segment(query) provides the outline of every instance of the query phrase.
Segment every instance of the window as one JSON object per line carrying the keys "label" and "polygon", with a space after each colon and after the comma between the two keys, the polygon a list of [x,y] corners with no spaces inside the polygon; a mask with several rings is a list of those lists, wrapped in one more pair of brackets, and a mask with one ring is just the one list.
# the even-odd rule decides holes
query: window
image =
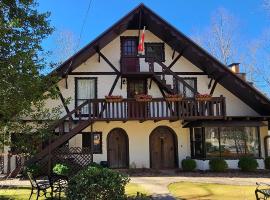
{"label": "window", "polygon": [[[102,152],[102,133],[100,132],[93,132],[93,140],[94,138],[93,145],[94,143],[93,149],[93,153],[97,154],[101,154]],[[91,149],[91,143],[92,145],[91,138],[91,133],[89,132],[85,132],[83,133],[82,134],[82,146],[83,148],[87,148]]]}
{"label": "window", "polygon": [[138,41],[138,37],[121,37],[121,55],[124,56],[137,56]]}
{"label": "window", "polygon": [[[177,82],[177,87],[178,93],[184,96],[189,98],[193,98],[195,97],[195,93],[185,86],[182,82],[178,81]],[[192,78],[188,77],[189,78],[183,78],[185,82],[197,91],[197,80],[196,78]]]}
{"label": "window", "polygon": [[[75,78],[75,105],[76,107],[80,105],[84,102],[89,99],[93,99],[97,97],[97,78],[88,77],[86,78]],[[89,112],[88,104],[82,108],[82,114],[88,114]]]}
{"label": "window", "polygon": [[[164,43],[145,43],[145,53],[146,57],[147,57],[151,57],[156,59],[162,62],[165,62],[165,56],[164,47]],[[149,60],[146,58],[146,62],[147,61]]]}
{"label": "window", "polygon": [[198,157],[203,157],[203,133],[201,128],[194,128],[192,132],[191,130],[192,137],[191,135],[191,150],[193,157],[200,158]]}
{"label": "window", "polygon": [[[259,134],[258,127],[208,127],[204,128],[194,128],[191,132],[192,152],[192,157],[197,158],[206,158],[221,157],[234,159],[235,158],[239,158],[245,156],[260,157],[260,151]],[[198,133],[202,136],[196,136],[196,129]],[[201,145],[195,145],[197,141],[198,144],[201,140]],[[195,153],[197,152],[204,152],[201,154]],[[203,139],[197,139],[201,137]],[[197,130],[200,129],[201,131]]]}
{"label": "window", "polygon": [[226,127],[220,129],[220,140],[221,156],[226,157],[232,157],[250,156],[259,157],[259,140],[257,130],[257,128],[253,127]]}

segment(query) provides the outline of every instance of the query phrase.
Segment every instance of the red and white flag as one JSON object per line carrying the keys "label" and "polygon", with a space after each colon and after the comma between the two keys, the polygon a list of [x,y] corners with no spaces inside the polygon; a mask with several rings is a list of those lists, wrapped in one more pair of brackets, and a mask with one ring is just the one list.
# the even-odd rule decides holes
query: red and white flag
{"label": "red and white flag", "polygon": [[143,54],[144,50],[144,46],[145,32],[145,25],[142,33],[140,36],[140,38],[138,48],[138,54]]}

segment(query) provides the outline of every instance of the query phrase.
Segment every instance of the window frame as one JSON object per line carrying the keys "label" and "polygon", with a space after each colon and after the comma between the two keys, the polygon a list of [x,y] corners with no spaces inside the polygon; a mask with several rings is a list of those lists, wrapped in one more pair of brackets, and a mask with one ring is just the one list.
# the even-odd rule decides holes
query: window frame
{"label": "window frame", "polygon": [[[195,91],[198,91],[197,86],[197,77],[180,77],[184,80],[194,80],[194,87]],[[177,93],[180,94],[178,82],[175,78],[173,81],[176,88]],[[194,97],[186,97],[189,98],[195,98],[196,93],[195,95],[194,93]],[[184,86],[184,90],[186,90],[186,86]],[[184,92],[185,94],[187,93],[185,92]]]}
{"label": "window frame", "polygon": [[[95,151],[93,147],[93,154],[102,154],[103,152],[103,141],[102,132],[100,131],[96,131],[92,133],[94,134],[98,134],[100,137],[100,149],[96,151]],[[82,145],[84,144],[83,139],[83,135],[86,134],[90,134],[90,139],[91,137],[90,142],[89,148],[90,147],[91,149],[91,145],[94,143],[91,141],[92,140],[91,133],[92,132],[81,132],[82,138],[82,142],[81,144],[82,148],[86,148]]]}
{"label": "window frame", "polygon": [[[74,80],[75,78],[74,82],[75,80],[75,99],[74,97],[75,108],[79,106],[78,103],[77,94],[78,96],[78,81],[81,80],[87,80],[91,79],[94,80],[95,86],[95,99],[96,99],[98,95],[97,80],[99,78],[95,77],[75,77]],[[82,114],[82,116],[87,116],[87,114]],[[78,116],[77,112],[76,111],[75,116]]]}
{"label": "window frame", "polygon": [[145,57],[146,55],[145,61],[148,62],[149,60],[148,58],[147,47],[152,46],[150,45],[157,46],[161,46],[161,60],[158,61],[163,62],[165,62],[165,44],[162,42],[145,42]]}
{"label": "window frame", "polygon": [[[231,160],[237,160],[241,158],[241,156],[237,157],[238,158],[226,157],[222,156],[220,138],[220,131],[222,127],[214,127],[218,129],[218,133],[219,149],[219,156],[217,157],[207,157],[206,150],[205,145],[206,147],[205,132],[205,128],[208,128],[206,127],[192,127],[194,128],[190,128],[190,139],[191,157],[192,159],[205,160],[209,160],[213,158],[221,158]],[[200,128],[202,129],[201,134],[202,132],[202,147],[203,155],[200,157],[196,156],[195,153],[195,147],[194,145],[196,141],[194,137],[194,129],[196,128]],[[247,127],[251,127],[255,128],[257,132],[258,142],[258,157],[256,156],[251,156],[256,159],[260,159],[262,158],[261,149],[261,144],[260,131],[260,127],[258,126],[239,126],[245,128]]]}

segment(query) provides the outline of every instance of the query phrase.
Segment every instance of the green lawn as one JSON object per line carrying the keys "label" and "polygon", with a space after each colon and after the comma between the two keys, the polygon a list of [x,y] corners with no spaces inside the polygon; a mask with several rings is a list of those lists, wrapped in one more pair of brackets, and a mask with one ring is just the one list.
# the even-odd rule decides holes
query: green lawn
{"label": "green lawn", "polygon": [[214,184],[202,183],[180,182],[176,183],[170,184],[168,188],[172,195],[174,195],[177,199],[184,200],[231,200],[235,199],[240,200],[252,200],[256,199],[254,193],[256,186],[246,186],[228,185]]}
{"label": "green lawn", "polygon": [[[3,200],[28,200],[30,195],[31,189],[32,188],[25,187],[27,188],[9,189],[0,189],[0,199]],[[133,196],[137,194],[137,192],[144,193],[142,194],[147,194],[147,191],[142,187],[136,184],[130,183],[126,186],[126,194],[129,196]],[[33,194],[32,199],[35,199],[36,196],[34,195]],[[38,198],[41,199],[46,199],[44,198]]]}

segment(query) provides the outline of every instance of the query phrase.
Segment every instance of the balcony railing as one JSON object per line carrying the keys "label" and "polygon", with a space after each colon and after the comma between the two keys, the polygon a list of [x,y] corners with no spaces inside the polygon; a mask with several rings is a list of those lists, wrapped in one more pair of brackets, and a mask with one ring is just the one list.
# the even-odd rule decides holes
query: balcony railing
{"label": "balcony railing", "polygon": [[167,120],[190,119],[209,119],[224,118],[226,115],[225,98],[222,96],[218,97],[214,97],[209,100],[204,101],[200,101],[193,99],[184,99],[180,101],[173,102],[169,102],[162,98],[154,98],[148,102],[139,102],[134,99],[124,99],[120,102],[107,102],[106,99],[90,99],[83,103],[83,106],[79,106],[74,117],[80,120],[110,121],[118,121],[141,120],[141,121],[148,120]]}

